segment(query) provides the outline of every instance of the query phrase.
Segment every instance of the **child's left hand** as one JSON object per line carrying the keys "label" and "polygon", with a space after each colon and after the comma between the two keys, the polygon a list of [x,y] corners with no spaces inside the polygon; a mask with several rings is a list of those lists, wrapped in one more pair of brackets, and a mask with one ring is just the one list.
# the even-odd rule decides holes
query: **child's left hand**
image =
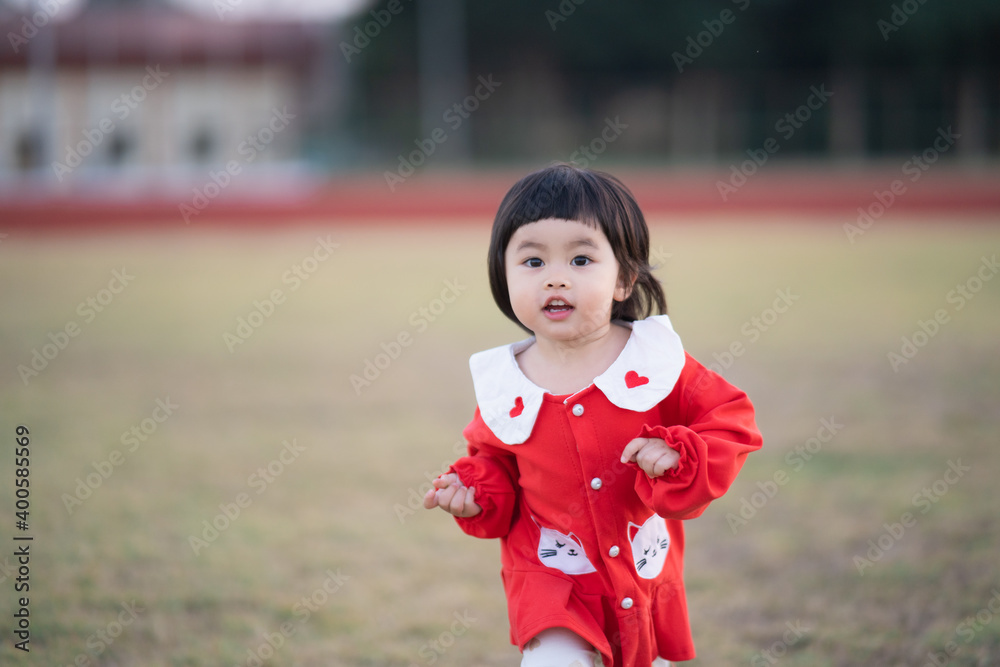
{"label": "child's left hand", "polygon": [[635,463],[651,478],[662,476],[667,471],[677,466],[680,457],[678,453],[667,445],[663,439],[657,438],[636,438],[627,444],[622,453],[621,459],[622,463]]}

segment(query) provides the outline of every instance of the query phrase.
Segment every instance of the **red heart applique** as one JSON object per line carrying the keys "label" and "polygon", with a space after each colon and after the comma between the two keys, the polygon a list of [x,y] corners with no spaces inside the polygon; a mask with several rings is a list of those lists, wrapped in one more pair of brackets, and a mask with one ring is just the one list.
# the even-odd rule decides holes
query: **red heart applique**
{"label": "red heart applique", "polygon": [[522,397],[518,396],[515,400],[514,407],[510,410],[509,414],[511,418],[516,418],[523,412],[524,408]]}
{"label": "red heart applique", "polygon": [[635,371],[628,371],[625,376],[625,382],[627,387],[631,389],[649,383],[649,377],[641,376]]}

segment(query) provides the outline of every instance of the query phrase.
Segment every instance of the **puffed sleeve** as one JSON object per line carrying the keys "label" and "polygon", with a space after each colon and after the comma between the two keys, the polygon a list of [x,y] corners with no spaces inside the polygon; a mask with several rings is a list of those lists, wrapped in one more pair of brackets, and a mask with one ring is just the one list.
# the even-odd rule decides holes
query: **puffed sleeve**
{"label": "puffed sleeve", "polygon": [[661,438],[680,455],[678,465],[660,477],[651,478],[639,468],[636,476],[635,489],[641,500],[663,518],[688,519],[698,517],[711,501],[723,495],[729,488],[743,464],[747,454],[762,447],[762,437],[755,423],[753,406],[744,392],[733,386],[720,376],[691,359],[679,381],[680,401],[677,409],[683,416],[681,425],[661,426],[644,426],[636,437]]}
{"label": "puffed sleeve", "polygon": [[510,452],[510,446],[488,442],[495,439],[481,418],[477,408],[475,417],[463,432],[468,444],[468,455],[457,460],[448,470],[458,475],[464,486],[476,488],[475,500],[484,511],[471,518],[456,518],[456,522],[467,534],[482,538],[498,538],[506,536],[511,527],[516,505],[518,472],[515,456]]}

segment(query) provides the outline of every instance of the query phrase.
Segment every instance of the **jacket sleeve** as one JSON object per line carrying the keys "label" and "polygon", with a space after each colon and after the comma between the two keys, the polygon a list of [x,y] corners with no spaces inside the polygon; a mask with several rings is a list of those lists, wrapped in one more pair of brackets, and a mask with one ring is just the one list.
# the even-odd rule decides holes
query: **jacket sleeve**
{"label": "jacket sleeve", "polygon": [[457,474],[465,486],[475,488],[475,502],[481,506],[483,511],[473,517],[455,519],[464,532],[475,537],[486,538],[498,538],[506,536],[510,529],[516,508],[518,471],[515,456],[502,445],[498,446],[486,441],[492,437],[488,427],[482,422],[477,408],[476,416],[463,433],[468,443],[468,455],[459,459],[448,470]]}
{"label": "jacket sleeve", "polygon": [[[644,426],[636,437],[661,438],[680,455],[678,465],[660,477],[651,478],[639,468],[636,476],[635,489],[641,500],[661,517],[675,519],[690,519],[700,515],[711,501],[723,495],[729,488],[743,464],[747,454],[762,447],[762,437],[755,423],[753,406],[744,392],[733,386],[717,374],[691,359],[690,380],[680,387],[680,413],[685,415],[681,425],[661,426]],[[681,380],[690,374],[684,372]]]}

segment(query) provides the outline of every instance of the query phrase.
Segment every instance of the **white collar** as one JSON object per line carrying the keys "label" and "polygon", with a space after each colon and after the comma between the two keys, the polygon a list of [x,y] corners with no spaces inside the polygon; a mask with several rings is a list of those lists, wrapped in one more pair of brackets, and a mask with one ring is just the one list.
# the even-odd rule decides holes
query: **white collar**
{"label": "white collar", "polygon": [[[668,316],[662,315],[631,323],[631,334],[618,358],[593,383],[615,406],[632,411],[646,412],[670,394],[685,364],[685,354],[680,338],[674,330]],[[533,383],[523,374],[515,359],[516,355],[534,343],[534,337],[477,353],[470,358],[470,367],[481,417],[498,439],[508,445],[523,444],[530,436],[546,391]]]}

